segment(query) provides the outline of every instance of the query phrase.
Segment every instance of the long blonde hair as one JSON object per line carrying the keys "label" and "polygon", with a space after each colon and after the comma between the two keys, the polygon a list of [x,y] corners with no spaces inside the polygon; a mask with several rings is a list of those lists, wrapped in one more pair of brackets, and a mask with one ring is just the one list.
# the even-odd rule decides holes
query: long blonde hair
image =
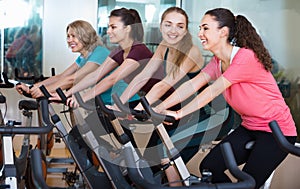
{"label": "long blonde hair", "polygon": [[188,25],[189,21],[187,13],[182,9],[178,7],[171,7],[167,9],[166,9],[162,15],[161,19],[161,23],[162,25],[164,18],[165,20],[166,15],[172,12],[175,12],[181,14],[185,17],[186,21],[186,26],[187,32],[185,36],[179,42],[177,49],[175,49],[174,62],[174,66],[172,66],[171,72],[169,72],[173,74],[173,77],[175,72],[176,73],[181,65],[187,57],[188,52],[189,52],[193,45],[192,37],[188,29]]}

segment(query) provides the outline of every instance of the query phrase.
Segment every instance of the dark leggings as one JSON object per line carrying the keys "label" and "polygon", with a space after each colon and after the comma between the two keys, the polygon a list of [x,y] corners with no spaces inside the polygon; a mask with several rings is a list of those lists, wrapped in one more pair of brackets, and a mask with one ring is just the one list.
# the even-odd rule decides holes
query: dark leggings
{"label": "dark leggings", "polygon": [[[229,142],[232,146],[234,155],[236,159],[238,165],[245,163],[243,170],[254,178],[256,182],[256,189],[263,185],[268,178],[281,162],[285,159],[288,154],[282,150],[281,150],[272,134],[267,132],[259,131],[252,131],[248,130],[242,126],[240,126],[224,139],[209,152],[207,156],[203,159],[200,165],[200,169],[201,173],[204,169],[211,171],[213,176],[212,181],[214,183],[227,182],[231,182],[230,178],[223,172],[228,168],[226,168],[220,147],[220,143]],[[256,141],[252,149],[246,149],[245,146],[248,141]],[[287,139],[290,143],[294,144],[296,140],[296,136],[288,136]]]}

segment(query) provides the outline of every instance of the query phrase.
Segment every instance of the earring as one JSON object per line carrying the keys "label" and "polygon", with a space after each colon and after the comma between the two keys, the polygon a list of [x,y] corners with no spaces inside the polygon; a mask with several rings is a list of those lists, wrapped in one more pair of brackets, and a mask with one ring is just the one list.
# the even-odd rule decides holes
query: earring
{"label": "earring", "polygon": [[231,45],[236,46],[236,41],[238,40],[234,37],[233,37],[230,43]]}

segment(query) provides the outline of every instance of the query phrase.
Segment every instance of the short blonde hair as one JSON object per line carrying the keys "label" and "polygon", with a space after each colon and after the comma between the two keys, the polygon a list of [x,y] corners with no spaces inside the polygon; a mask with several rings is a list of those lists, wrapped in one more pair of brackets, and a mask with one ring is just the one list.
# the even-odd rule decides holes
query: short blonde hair
{"label": "short blonde hair", "polygon": [[78,40],[82,43],[85,49],[90,52],[94,50],[96,47],[100,45],[103,46],[103,44],[100,38],[100,37],[90,23],[86,21],[82,20],[76,20],[68,25],[66,29],[66,32],[68,32],[68,29],[71,28],[74,30],[77,35]]}

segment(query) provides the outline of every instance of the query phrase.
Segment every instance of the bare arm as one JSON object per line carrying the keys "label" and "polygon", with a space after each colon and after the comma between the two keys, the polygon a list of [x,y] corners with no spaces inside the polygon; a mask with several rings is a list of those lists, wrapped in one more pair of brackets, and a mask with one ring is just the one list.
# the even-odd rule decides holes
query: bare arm
{"label": "bare arm", "polygon": [[102,65],[100,66],[94,71],[90,73],[84,77],[77,83],[71,88],[66,92],[66,96],[70,96],[75,93],[87,88],[95,84],[105,76],[116,67],[119,65],[109,57],[108,57]]}
{"label": "bare arm", "polygon": [[120,97],[121,101],[124,103],[126,102],[133,96],[150,80],[154,73],[158,70],[161,65],[162,61],[162,57],[161,53],[158,52],[162,51],[158,49],[161,49],[158,47],[154,55],[153,56],[142,71],[136,76],[134,78],[129,84],[125,90]]}
{"label": "bare arm", "polygon": [[200,72],[199,74],[192,79],[184,83],[177,89],[166,99],[156,107],[159,110],[165,110],[181,102],[182,102],[188,98],[198,90],[210,81],[210,76],[207,74],[203,72]]}
{"label": "bare arm", "polygon": [[167,75],[163,80],[155,84],[151,89],[146,95],[146,97],[150,105],[154,103],[158,100],[171,88],[180,80],[187,74],[182,70],[180,70],[176,75],[175,79],[171,73],[171,75]]}
{"label": "bare arm", "polygon": [[[39,97],[43,95],[39,89],[40,86],[43,85],[51,92],[53,92],[50,86],[53,85],[58,82],[62,80],[62,79],[67,77],[73,74],[77,71],[78,67],[76,63],[73,63],[65,70],[60,74],[53,76],[43,81],[39,82],[35,84],[34,85],[29,91],[33,98],[35,98]],[[55,89],[54,90],[55,92]]]}
{"label": "bare arm", "polygon": [[182,110],[177,111],[177,114],[176,119],[179,119],[199,109],[204,106],[210,102],[216,97],[222,93],[225,89],[231,86],[231,84],[227,79],[222,76],[221,76],[211,85],[209,86],[204,90],[195,98],[189,103],[181,109]]}
{"label": "bare arm", "polygon": [[67,89],[71,87],[87,75],[98,68],[100,65],[96,63],[92,62],[87,62],[84,66],[72,74],[61,78],[59,80],[52,84],[46,87],[47,88],[49,92],[56,92],[54,91],[58,88],[64,89]]}
{"label": "bare arm", "polygon": [[161,60],[153,59],[151,59],[149,63],[146,66],[141,73],[140,73],[135,77],[134,78],[127,87],[120,97],[121,101],[124,103],[126,102],[133,96],[150,80],[152,76],[159,67],[161,63]]}
{"label": "bare arm", "polygon": [[73,63],[66,69],[61,73],[48,78],[48,79],[45,80],[37,83],[34,85],[38,86],[45,85],[43,86],[48,86],[59,81],[63,78],[68,76],[71,75],[77,71],[79,67],[78,67],[76,63],[75,62]]}
{"label": "bare arm", "polygon": [[[202,68],[203,64],[203,60],[202,55],[198,47],[197,46],[193,46],[189,52],[187,56],[177,72],[173,74],[172,73],[167,75],[163,80],[154,85],[151,89],[147,94],[146,97],[150,105],[157,101],[161,97],[172,87],[178,82],[185,77],[187,77],[186,74],[190,72],[193,72],[198,71]],[[174,64],[171,62],[167,62],[167,67],[169,66],[170,68],[170,64]]]}
{"label": "bare arm", "polygon": [[140,66],[139,62],[136,61],[132,59],[125,59],[123,63],[115,70],[109,75],[103,79],[92,88],[89,90],[92,92],[85,93],[82,98],[85,101],[89,100],[102,93],[109,89],[116,83],[120,80],[123,79],[129,75],[134,71]]}

